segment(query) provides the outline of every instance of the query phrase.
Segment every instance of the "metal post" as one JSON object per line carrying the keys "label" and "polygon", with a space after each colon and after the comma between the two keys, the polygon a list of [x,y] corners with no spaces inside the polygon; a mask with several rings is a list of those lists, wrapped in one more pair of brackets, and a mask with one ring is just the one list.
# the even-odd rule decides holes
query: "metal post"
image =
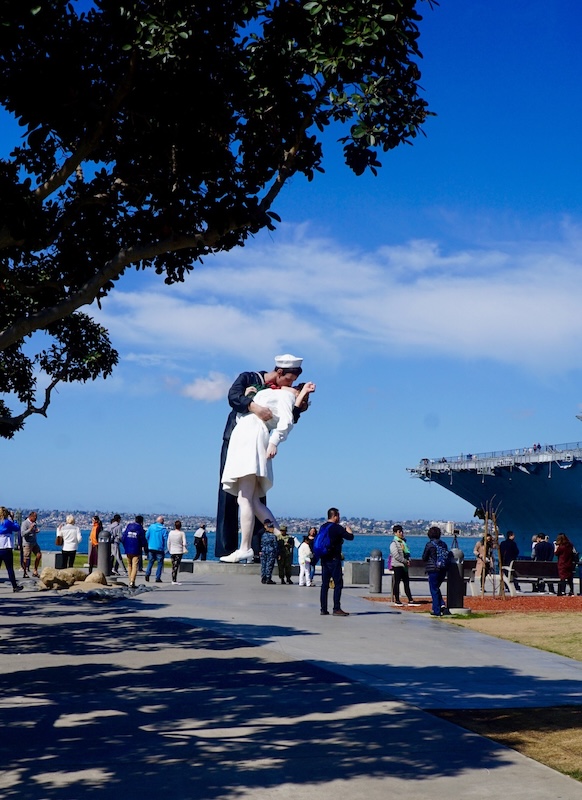
{"label": "metal post", "polygon": [[382,581],[384,569],[384,561],[382,556],[382,552],[378,548],[371,551],[369,562],[369,593],[381,593],[382,589]]}
{"label": "metal post", "polygon": [[97,569],[101,571],[107,578],[111,573],[111,536],[110,532],[106,530],[102,530],[98,535],[98,546]]}
{"label": "metal post", "polygon": [[462,550],[458,548],[455,536],[451,552],[455,559],[455,563],[450,564],[447,570],[447,609],[462,609],[464,606],[465,585],[464,580],[464,569],[463,565],[464,559],[464,554]]}

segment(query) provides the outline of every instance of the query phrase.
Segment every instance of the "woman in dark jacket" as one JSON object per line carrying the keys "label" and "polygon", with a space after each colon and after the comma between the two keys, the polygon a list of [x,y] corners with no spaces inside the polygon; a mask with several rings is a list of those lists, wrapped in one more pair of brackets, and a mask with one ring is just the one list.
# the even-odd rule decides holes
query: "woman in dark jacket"
{"label": "woman in dark jacket", "polygon": [[559,578],[558,591],[558,595],[565,595],[566,582],[569,587],[569,595],[573,597],[574,591],[573,583],[574,567],[574,549],[572,544],[564,533],[560,533],[557,538],[555,544],[555,552],[558,562],[558,574]]}

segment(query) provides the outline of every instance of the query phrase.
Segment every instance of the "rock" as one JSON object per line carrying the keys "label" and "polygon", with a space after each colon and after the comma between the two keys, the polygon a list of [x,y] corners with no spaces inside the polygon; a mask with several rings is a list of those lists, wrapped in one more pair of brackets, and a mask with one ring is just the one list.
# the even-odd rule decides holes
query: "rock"
{"label": "rock", "polygon": [[107,587],[107,581],[106,577],[102,571],[98,570],[94,570],[93,572],[86,576],[85,581],[86,584],[99,584]]}
{"label": "rock", "polygon": [[39,589],[68,589],[77,582],[86,580],[86,573],[82,570],[73,568],[60,570],[50,567],[46,567],[42,570],[40,578]]}

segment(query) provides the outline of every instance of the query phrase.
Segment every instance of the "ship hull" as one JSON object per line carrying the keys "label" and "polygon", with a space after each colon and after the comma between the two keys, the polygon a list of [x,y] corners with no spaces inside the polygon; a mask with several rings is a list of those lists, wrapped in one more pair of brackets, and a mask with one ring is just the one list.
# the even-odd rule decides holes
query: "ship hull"
{"label": "ship hull", "polygon": [[567,461],[553,460],[532,462],[522,465],[513,464],[505,466],[499,464],[479,469],[477,465],[468,465],[464,469],[460,464],[450,468],[441,463],[436,468],[427,468],[410,470],[425,481],[436,483],[471,504],[472,508],[495,511],[500,531],[514,530],[521,554],[529,555],[533,535],[540,532],[547,534],[554,540],[558,533],[565,533],[575,545],[578,551],[582,551],[582,460],[573,458]]}

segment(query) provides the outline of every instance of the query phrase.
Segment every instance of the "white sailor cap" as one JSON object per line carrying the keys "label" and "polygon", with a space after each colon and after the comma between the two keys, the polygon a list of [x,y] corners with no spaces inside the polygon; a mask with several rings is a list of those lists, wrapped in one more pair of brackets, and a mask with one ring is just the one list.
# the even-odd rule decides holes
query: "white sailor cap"
{"label": "white sailor cap", "polygon": [[283,354],[275,357],[275,364],[276,368],[280,368],[290,370],[294,370],[301,369],[303,358],[297,357],[293,355],[289,354]]}

